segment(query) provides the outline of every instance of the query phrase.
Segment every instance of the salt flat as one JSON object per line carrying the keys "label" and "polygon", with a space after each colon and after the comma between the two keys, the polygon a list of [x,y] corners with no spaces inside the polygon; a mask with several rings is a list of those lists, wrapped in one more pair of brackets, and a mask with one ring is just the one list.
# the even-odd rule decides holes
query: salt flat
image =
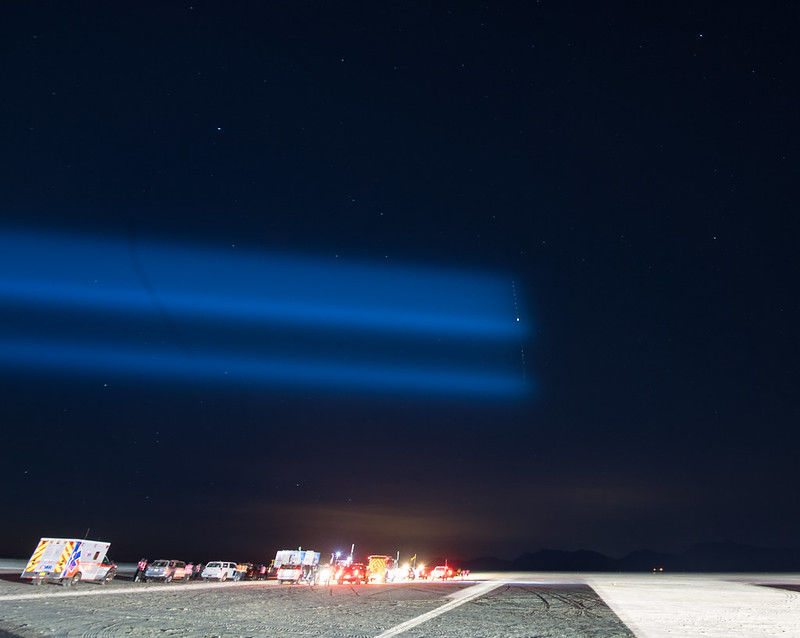
{"label": "salt flat", "polygon": [[721,638],[771,636],[800,637],[800,593],[785,589],[762,586],[758,584],[711,579],[662,578],[659,574],[658,580],[626,579],[588,579],[588,583],[628,627],[640,638],[656,638],[682,636],[700,636]]}
{"label": "salt flat", "polygon": [[589,636],[598,638],[723,636],[727,638],[762,636],[800,637],[800,593],[766,584],[800,587],[800,575],[571,574],[567,573],[486,573],[466,581],[320,587],[281,585],[274,582],[236,583],[148,584],[119,580],[106,587],[86,582],[71,590],[52,585],[35,588],[10,574],[0,577],[0,636],[30,637],[58,635],[195,636],[240,636],[273,635],[374,637],[378,636],[439,637],[471,636],[524,638],[531,636],[554,638]]}

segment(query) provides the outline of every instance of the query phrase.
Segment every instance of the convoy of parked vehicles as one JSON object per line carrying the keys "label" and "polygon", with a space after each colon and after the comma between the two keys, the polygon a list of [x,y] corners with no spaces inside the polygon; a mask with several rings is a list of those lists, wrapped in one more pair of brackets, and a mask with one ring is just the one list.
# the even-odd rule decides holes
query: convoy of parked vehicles
{"label": "convoy of parked vehicles", "polygon": [[[279,550],[269,564],[236,563],[231,561],[212,561],[203,566],[174,559],[140,560],[133,581],[187,582],[193,579],[224,581],[275,579],[282,583],[319,585],[340,584],[394,583],[428,578],[444,580],[469,573],[455,570],[446,564],[437,566],[430,571],[422,564],[417,565],[416,555],[407,563],[399,565],[399,556],[369,555],[366,563],[354,561],[354,545],[349,555],[343,557],[340,552],[333,553],[327,563],[320,563],[320,553],[310,550]],[[64,586],[72,586],[81,581],[92,581],[107,584],[118,574],[118,567],[108,556],[110,542],[81,539],[53,538],[45,537],[40,540],[20,576],[36,585],[46,582],[57,582]]]}

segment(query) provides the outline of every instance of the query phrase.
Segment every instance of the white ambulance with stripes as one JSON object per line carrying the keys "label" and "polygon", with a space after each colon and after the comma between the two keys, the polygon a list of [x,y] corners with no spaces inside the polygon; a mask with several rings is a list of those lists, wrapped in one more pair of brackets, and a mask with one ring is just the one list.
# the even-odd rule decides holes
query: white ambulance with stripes
{"label": "white ambulance with stripes", "polygon": [[89,581],[98,581],[105,585],[114,578],[117,572],[117,566],[106,556],[111,543],[83,539],[41,538],[38,544],[21,575],[22,578],[29,579],[36,585],[41,585],[44,581],[58,582],[65,586],[73,586],[82,580]]}

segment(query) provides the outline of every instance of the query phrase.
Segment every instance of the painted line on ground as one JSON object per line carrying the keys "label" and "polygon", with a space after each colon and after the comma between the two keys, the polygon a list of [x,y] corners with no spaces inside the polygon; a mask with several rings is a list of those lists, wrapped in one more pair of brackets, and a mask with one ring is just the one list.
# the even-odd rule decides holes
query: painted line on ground
{"label": "painted line on ground", "polygon": [[379,634],[376,638],[390,638],[398,635],[442,614],[446,613],[499,587],[506,583],[503,581],[486,581],[458,591],[448,596],[451,600],[443,605],[405,622],[399,624]]}
{"label": "painted line on ground", "polygon": [[[55,598],[102,595],[146,594],[152,592],[171,592],[192,590],[215,589],[225,587],[240,587],[277,586],[276,581],[245,581],[241,582],[209,583],[182,584],[116,588],[108,589],[99,585],[95,588],[51,593],[42,592],[26,594],[16,594],[0,595],[0,602],[26,600],[47,600]],[[42,587],[50,585],[44,583]]]}

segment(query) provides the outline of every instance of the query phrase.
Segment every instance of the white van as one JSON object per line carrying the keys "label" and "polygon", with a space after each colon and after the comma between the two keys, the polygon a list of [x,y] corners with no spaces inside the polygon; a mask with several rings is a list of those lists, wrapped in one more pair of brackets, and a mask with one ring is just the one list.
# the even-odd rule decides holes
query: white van
{"label": "white van", "polygon": [[216,561],[214,562],[209,562],[201,572],[201,577],[203,580],[216,579],[222,582],[228,579],[234,579],[236,572],[236,563]]}

